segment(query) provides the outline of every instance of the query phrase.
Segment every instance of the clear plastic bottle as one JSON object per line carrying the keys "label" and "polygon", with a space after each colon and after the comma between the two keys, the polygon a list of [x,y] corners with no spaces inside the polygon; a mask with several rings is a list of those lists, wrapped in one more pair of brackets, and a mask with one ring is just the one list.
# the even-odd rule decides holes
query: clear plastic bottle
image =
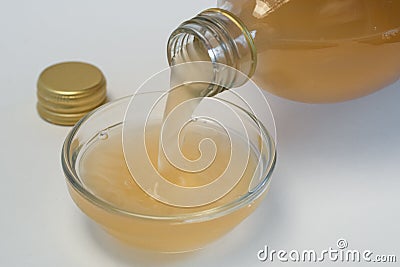
{"label": "clear plastic bottle", "polygon": [[206,10],[195,17],[183,23],[172,33],[168,42],[168,57],[170,64],[176,64],[174,58],[179,55],[179,62],[199,60],[198,54],[206,55],[202,59],[232,66],[248,75],[262,88],[282,97],[298,101],[317,103],[334,102],[352,99],[371,93],[397,80],[400,74],[400,1],[392,0],[218,0],[218,7]]}

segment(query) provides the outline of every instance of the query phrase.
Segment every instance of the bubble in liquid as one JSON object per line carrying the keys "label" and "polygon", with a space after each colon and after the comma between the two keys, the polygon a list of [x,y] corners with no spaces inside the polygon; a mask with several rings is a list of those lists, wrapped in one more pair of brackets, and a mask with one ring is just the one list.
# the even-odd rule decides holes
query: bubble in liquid
{"label": "bubble in liquid", "polygon": [[108,130],[103,130],[105,131],[101,131],[98,136],[98,137],[100,140],[104,140],[108,139]]}

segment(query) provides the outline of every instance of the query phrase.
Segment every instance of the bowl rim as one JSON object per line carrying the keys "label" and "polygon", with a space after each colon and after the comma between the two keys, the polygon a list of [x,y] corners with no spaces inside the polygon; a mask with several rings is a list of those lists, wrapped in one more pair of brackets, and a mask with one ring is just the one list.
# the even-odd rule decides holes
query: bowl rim
{"label": "bowl rim", "polygon": [[[119,208],[104,200],[98,197],[87,189],[81,182],[78,174],[73,166],[72,157],[70,153],[70,149],[75,136],[83,125],[94,115],[99,112],[108,108],[113,105],[117,105],[130,100],[132,96],[130,95],[109,102],[102,105],[87,114],[75,124],[66,137],[62,147],[61,158],[62,168],[67,181],[72,188],[82,197],[101,209],[119,215],[140,219],[169,221],[180,222],[195,222],[206,221],[226,215],[235,211],[251,203],[265,192],[269,186],[271,176],[276,164],[276,150],[275,143],[272,137],[259,120],[253,116],[248,112],[235,104],[223,99],[219,99],[235,106],[247,114],[261,126],[268,142],[268,149],[270,156],[266,167],[263,173],[264,178],[257,185],[253,190],[226,204],[209,209],[199,211],[180,214],[163,216],[164,215],[154,215],[137,213],[125,209]],[[107,127],[111,127],[122,123],[122,122],[113,125]]]}

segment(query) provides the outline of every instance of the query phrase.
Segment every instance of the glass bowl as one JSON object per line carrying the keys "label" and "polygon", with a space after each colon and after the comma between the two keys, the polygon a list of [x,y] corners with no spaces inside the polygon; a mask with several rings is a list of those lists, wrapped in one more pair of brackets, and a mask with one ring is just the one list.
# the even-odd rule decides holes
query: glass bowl
{"label": "glass bowl", "polygon": [[[228,201],[222,202],[218,200],[210,206],[191,208],[183,208],[171,207],[171,210],[182,210],[182,212],[165,213],[155,212],[150,207],[147,211],[137,210],[118,204],[125,202],[112,201],[108,201],[104,195],[99,195],[85,180],[85,174],[81,166],[86,154],[90,151],[97,142],[105,142],[113,137],[122,139],[121,132],[125,114],[132,97],[126,97],[109,103],[98,108],[84,117],[75,125],[66,138],[62,151],[62,165],[66,178],[68,190],[73,200],[80,209],[95,222],[103,227],[109,234],[126,243],[137,248],[163,252],[182,252],[195,250],[200,248],[222,236],[231,230],[254,211],[266,194],[274,167],[276,157],[274,140],[259,120],[246,110],[231,102],[221,99],[223,103],[227,105],[239,115],[248,129],[247,138],[252,149],[259,161],[252,179],[248,184],[245,192],[235,195]],[[94,168],[101,168],[103,164],[101,160],[94,164]],[[145,99],[152,93],[143,93],[138,95]],[[161,116],[153,116],[153,123],[157,123]],[[130,202],[134,208],[137,203]],[[102,175],[107,176],[107,169]],[[235,191],[236,186],[228,195]],[[133,179],[127,182],[135,183]],[[157,200],[151,200],[157,204]],[[209,110],[205,105],[205,110]]]}

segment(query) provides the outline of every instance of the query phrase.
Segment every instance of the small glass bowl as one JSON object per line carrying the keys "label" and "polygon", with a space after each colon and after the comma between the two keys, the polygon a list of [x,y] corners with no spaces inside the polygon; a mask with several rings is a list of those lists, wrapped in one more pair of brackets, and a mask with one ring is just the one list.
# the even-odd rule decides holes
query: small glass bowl
{"label": "small glass bowl", "polygon": [[[248,192],[230,202],[220,206],[198,212],[185,213],[177,215],[162,215],[142,214],[113,205],[94,194],[82,181],[79,171],[79,165],[83,155],[95,138],[101,136],[103,132],[113,127],[121,126],[131,97],[127,97],[108,103],[98,108],[84,117],[75,125],[66,138],[62,151],[62,165],[66,178],[69,192],[76,205],[89,217],[104,228],[110,234],[120,240],[132,246],[142,249],[164,252],[184,252],[199,249],[222,236],[231,230],[250,214],[258,205],[266,194],[274,167],[276,158],[274,141],[265,128],[261,127],[262,138],[256,133],[249,135],[251,145],[256,149],[260,148],[258,152],[263,163],[257,183]],[[238,111],[249,125],[253,125],[256,132],[260,130],[260,122],[246,111],[234,104],[230,104],[232,109]]]}

